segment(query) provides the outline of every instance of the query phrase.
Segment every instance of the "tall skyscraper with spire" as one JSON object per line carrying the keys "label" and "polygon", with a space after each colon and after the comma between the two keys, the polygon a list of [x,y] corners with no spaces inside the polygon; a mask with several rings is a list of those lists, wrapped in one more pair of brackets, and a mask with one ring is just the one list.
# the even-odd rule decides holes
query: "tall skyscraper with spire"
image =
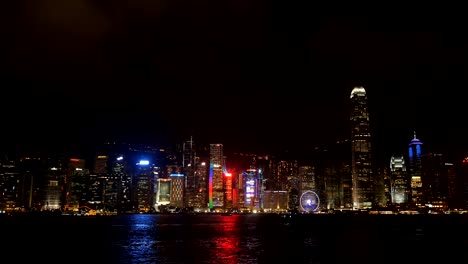
{"label": "tall skyscraper with spire", "polygon": [[421,162],[422,152],[422,143],[416,136],[416,132],[414,132],[414,138],[410,141],[409,145],[409,149],[408,156],[410,176],[411,190],[411,201],[413,205],[419,206],[423,206],[423,189],[421,175],[422,177],[422,166]]}
{"label": "tall skyscraper with spire", "polygon": [[375,197],[374,180],[372,160],[371,136],[366,92],[363,87],[354,87],[350,95],[351,103],[351,116],[350,114],[351,132],[352,159],[351,161],[352,183],[352,193],[353,209],[364,209],[372,207],[374,202]]}

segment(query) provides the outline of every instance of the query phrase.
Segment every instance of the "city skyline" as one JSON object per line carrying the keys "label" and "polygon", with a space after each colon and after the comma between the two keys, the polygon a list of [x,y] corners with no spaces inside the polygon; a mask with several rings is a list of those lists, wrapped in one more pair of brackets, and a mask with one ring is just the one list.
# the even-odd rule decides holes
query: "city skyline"
{"label": "city skyline", "polygon": [[[114,10],[83,0],[76,0],[69,3],[35,3],[29,8],[17,4],[5,18],[13,20],[4,45],[9,52],[1,64],[0,80],[3,87],[11,87],[2,105],[4,134],[0,146],[4,149],[40,148],[47,149],[66,146],[73,150],[109,140],[161,144],[182,142],[193,136],[197,142],[224,144],[227,152],[241,151],[265,153],[286,151],[304,154],[312,148],[349,138],[349,94],[352,87],[363,86],[368,93],[369,109],[377,159],[386,162],[392,154],[404,154],[415,130],[427,150],[464,155],[468,150],[467,129],[463,122],[465,100],[462,87],[466,86],[466,37],[455,30],[463,24],[456,17],[437,21],[431,16],[401,16],[396,20],[389,16],[324,14],[308,5],[297,7],[267,3],[248,4],[231,1],[210,5],[206,3],[166,4],[133,3],[129,6],[113,6]],[[118,15],[125,11],[129,16]],[[146,15],[138,16],[143,9]]]}

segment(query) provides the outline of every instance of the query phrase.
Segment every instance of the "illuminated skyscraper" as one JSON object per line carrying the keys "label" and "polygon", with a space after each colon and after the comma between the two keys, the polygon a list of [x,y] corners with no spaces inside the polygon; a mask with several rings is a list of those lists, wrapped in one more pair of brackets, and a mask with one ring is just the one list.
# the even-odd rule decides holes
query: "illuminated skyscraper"
{"label": "illuminated skyscraper", "polygon": [[53,166],[48,166],[45,176],[44,193],[43,210],[51,210],[60,209],[62,205],[63,193],[62,189],[65,187],[66,172],[59,162],[56,162],[57,166],[51,165]]}
{"label": "illuminated skyscraper", "polygon": [[171,183],[171,179],[167,178],[158,178],[157,181],[156,202],[156,211],[160,211],[160,206],[163,205],[163,206],[168,205],[171,203],[171,188],[172,190]]}
{"label": "illuminated skyscraper", "polygon": [[191,205],[198,210],[201,208],[206,208],[207,206],[208,198],[208,192],[207,188],[208,184],[208,163],[200,159],[200,157],[197,157],[195,163],[196,161],[195,180],[196,194],[192,204]]}
{"label": "illuminated skyscraper", "polygon": [[184,175],[184,207],[193,207],[197,205],[197,201],[196,196],[198,190],[197,187],[196,174],[195,176],[196,168],[196,156],[194,142],[191,137],[189,141],[183,143],[182,156],[183,154],[182,164]]}
{"label": "illuminated skyscraper", "polygon": [[224,200],[223,179],[224,163],[223,148],[223,144],[210,144],[210,157],[209,180],[208,188],[209,208],[211,209],[216,208],[220,208],[224,207]]}
{"label": "illuminated skyscraper", "polygon": [[224,208],[225,210],[229,210],[232,209],[233,205],[233,190],[232,186],[233,179],[232,174],[228,172],[225,172],[224,175],[225,176],[224,181],[224,189],[225,193],[224,200]]}
{"label": "illuminated skyscraper", "polygon": [[132,202],[132,187],[133,183],[131,174],[129,172],[129,167],[127,161],[127,157],[121,154],[112,156],[115,158],[111,161],[111,169],[110,174],[112,179],[114,179],[118,182],[119,186],[117,187],[118,191],[118,204],[117,209],[122,212],[130,211],[133,205]]}
{"label": "illuminated skyscraper", "polygon": [[358,209],[370,208],[373,205],[375,196],[373,171],[372,167],[371,142],[371,138],[366,90],[362,87],[355,87],[352,91],[350,96],[351,102],[351,114],[350,118],[351,128],[352,164],[351,168],[352,174],[352,192],[353,208]]}
{"label": "illuminated skyscraper", "polygon": [[421,175],[422,173],[421,156],[422,158],[422,144],[423,144],[420,140],[416,138],[416,133],[414,133],[414,137],[411,141],[409,145],[409,150],[408,155],[410,175],[411,191],[411,201],[414,205],[419,206],[423,206],[423,192]]}
{"label": "illuminated skyscraper", "polygon": [[391,181],[391,199],[392,203],[397,205],[400,204],[406,204],[409,200],[409,191],[408,176],[405,161],[403,156],[392,156],[390,161]]}
{"label": "illuminated skyscraper", "polygon": [[154,206],[156,203],[156,192],[155,188],[157,181],[157,176],[159,172],[159,167],[157,167],[148,160],[140,160],[136,165],[135,176],[135,188],[136,200],[138,208],[138,212],[144,213],[149,212],[155,209]]}
{"label": "illuminated skyscraper", "polygon": [[178,208],[182,208],[184,205],[183,201],[184,195],[184,182],[185,176],[186,175],[182,174],[175,173],[170,175],[171,183],[171,192],[170,190],[171,198],[171,202],[170,204]]}
{"label": "illuminated skyscraper", "polygon": [[68,171],[66,177],[66,199],[65,205],[68,210],[73,210],[85,205],[86,203],[87,186],[89,171],[85,167],[85,159],[70,158],[68,164]]}

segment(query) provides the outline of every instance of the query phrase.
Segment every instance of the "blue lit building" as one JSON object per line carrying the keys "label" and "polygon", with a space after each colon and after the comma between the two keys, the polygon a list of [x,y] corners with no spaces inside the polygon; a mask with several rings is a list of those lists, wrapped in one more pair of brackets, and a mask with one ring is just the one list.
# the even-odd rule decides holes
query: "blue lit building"
{"label": "blue lit building", "polygon": [[411,203],[416,206],[419,207],[423,206],[423,190],[422,177],[421,179],[422,173],[422,165],[421,161],[422,155],[422,144],[423,144],[420,140],[416,138],[416,134],[414,131],[414,138],[410,141],[409,146],[408,152],[409,170],[410,174],[411,196]]}

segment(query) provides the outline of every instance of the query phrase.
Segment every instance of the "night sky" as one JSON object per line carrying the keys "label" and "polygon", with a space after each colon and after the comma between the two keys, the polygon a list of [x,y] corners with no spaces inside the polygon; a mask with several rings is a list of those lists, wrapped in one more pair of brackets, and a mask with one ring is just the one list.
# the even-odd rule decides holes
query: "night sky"
{"label": "night sky", "polygon": [[2,147],[19,149],[63,147],[80,148],[110,139],[138,143],[170,144],[187,140],[192,134],[197,143],[223,143],[226,151],[254,152],[261,153],[280,151],[303,153],[316,146],[330,143],[349,136],[349,96],[353,86],[364,86],[368,93],[370,116],[377,157],[387,160],[392,153],[406,153],[407,146],[415,131],[427,150],[466,153],[468,148],[465,99],[467,83],[467,35],[462,17],[409,14],[327,13],[312,4],[304,5],[264,1],[175,1],[126,1],[49,0],[45,1],[15,1],[1,11],[5,39],[0,45],[5,52],[1,65],[2,105]]}

